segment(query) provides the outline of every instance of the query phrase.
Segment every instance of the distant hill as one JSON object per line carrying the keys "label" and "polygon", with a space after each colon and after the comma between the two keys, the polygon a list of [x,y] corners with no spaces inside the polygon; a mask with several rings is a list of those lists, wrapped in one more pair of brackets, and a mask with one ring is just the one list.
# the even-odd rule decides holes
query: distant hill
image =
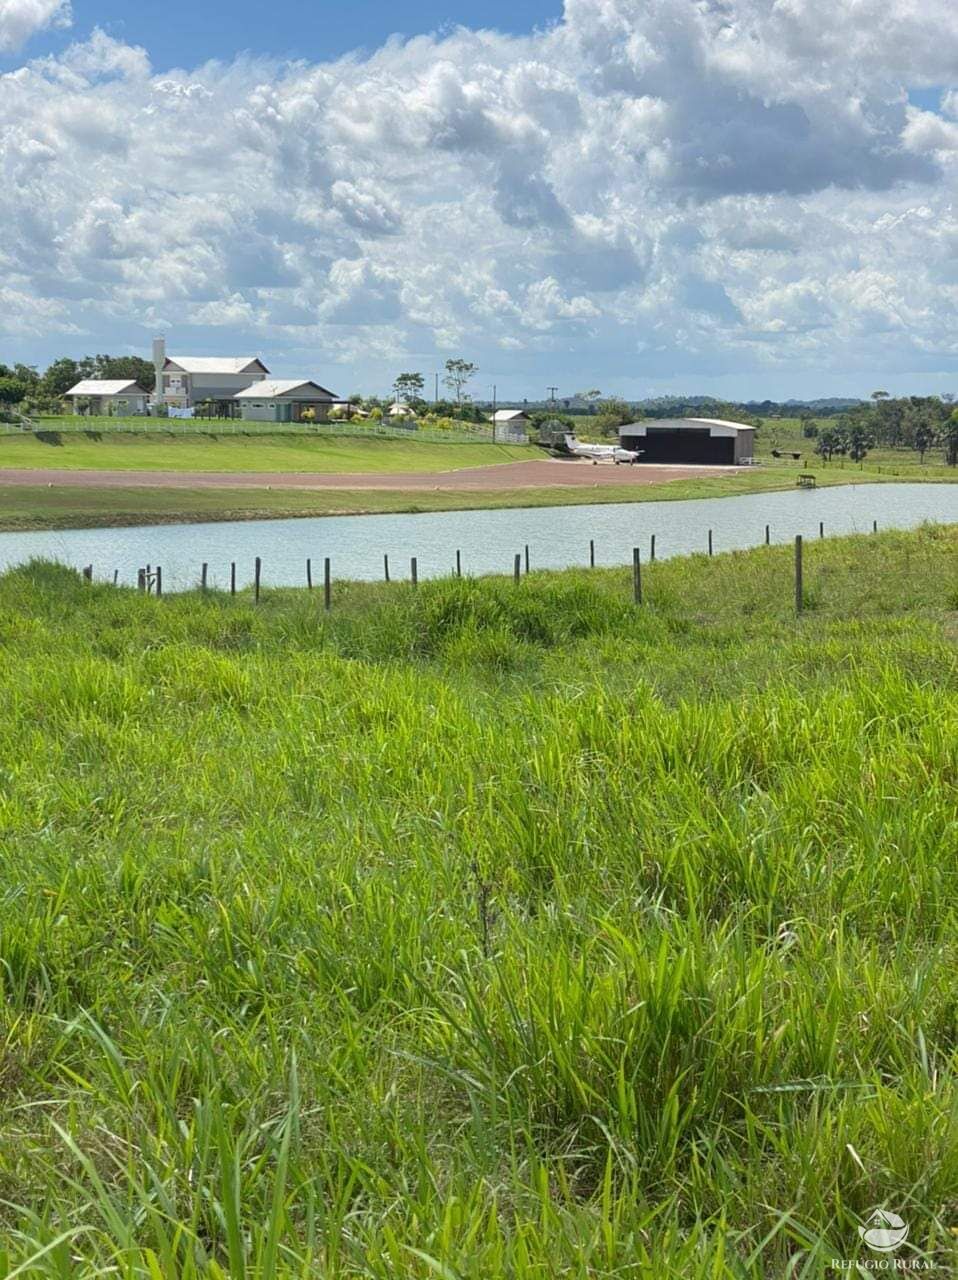
{"label": "distant hill", "polygon": [[[792,399],[781,402],[766,400],[730,401],[706,395],[665,395],[636,401],[625,401],[632,410],[640,411],[650,418],[701,416],[727,416],[732,409],[756,417],[792,417],[804,412],[820,416],[829,416],[847,411],[865,402],[860,399],[844,397],[829,397],[806,400]],[[599,412],[597,404],[576,396],[558,397],[554,403],[547,400],[498,401],[497,408],[518,408],[530,413],[554,409],[560,412],[584,415]],[[481,402],[480,408],[492,407]]]}
{"label": "distant hill", "polygon": [[865,403],[862,399],[834,397],[811,400],[810,401],[790,399],[782,403],[788,408],[818,410],[834,410],[843,411]]}

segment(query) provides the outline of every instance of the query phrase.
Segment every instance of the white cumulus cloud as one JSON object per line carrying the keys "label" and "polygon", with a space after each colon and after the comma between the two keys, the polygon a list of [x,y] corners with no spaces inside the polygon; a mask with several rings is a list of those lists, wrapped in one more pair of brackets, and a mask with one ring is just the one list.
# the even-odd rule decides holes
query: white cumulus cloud
{"label": "white cumulus cloud", "polygon": [[53,26],[69,26],[72,17],[70,4],[61,0],[0,0],[0,52],[17,51],[31,36],[44,29]]}
{"label": "white cumulus cloud", "polygon": [[[331,385],[389,385],[396,362],[430,371],[453,353],[476,358],[489,382],[521,395],[527,376],[636,393],[670,381],[688,389],[738,372],[753,390],[818,388],[826,375],[855,389],[877,369],[906,378],[947,376],[954,367],[958,313],[958,94],[945,89],[940,113],[909,106],[910,90],[954,84],[958,23],[951,0],[857,0],[853,6],[810,0],[568,0],[562,23],[524,38],[464,29],[322,64],[238,60],[154,75],[146,52],[96,32],[61,55],[31,61],[0,78],[0,276],[8,293],[5,346],[23,336],[15,358],[51,356],[75,333],[74,347],[141,349],[158,322],[195,350],[260,349],[277,370],[318,376]],[[62,19],[64,8],[37,0],[0,0],[0,41],[15,39],[9,13],[33,13],[37,24]]]}

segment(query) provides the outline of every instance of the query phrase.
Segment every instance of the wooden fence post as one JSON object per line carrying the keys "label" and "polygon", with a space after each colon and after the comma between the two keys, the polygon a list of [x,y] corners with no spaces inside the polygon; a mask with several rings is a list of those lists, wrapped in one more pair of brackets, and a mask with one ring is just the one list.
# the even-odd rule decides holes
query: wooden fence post
{"label": "wooden fence post", "polygon": [[231,561],[230,572],[230,588],[231,596],[236,596],[236,563]]}
{"label": "wooden fence post", "polygon": [[708,555],[711,556],[713,555],[713,533],[712,529],[708,529]]}
{"label": "wooden fence post", "polygon": [[650,562],[655,562],[656,535],[653,533],[650,538]]}
{"label": "wooden fence post", "polygon": [[311,558],[306,558],[306,574],[307,590],[312,591],[313,586],[312,581],[311,562]]}
{"label": "wooden fence post", "polygon": [[388,553],[384,553],[383,559],[384,569],[384,581],[389,584],[390,580],[389,559]]}
{"label": "wooden fence post", "polygon": [[517,585],[520,581],[521,567],[521,555],[517,553],[514,558],[514,580]]}
{"label": "wooden fence post", "polygon": [[413,587],[418,587],[418,573],[417,558],[412,556],[411,563],[411,580]]}
{"label": "wooden fence post", "polygon": [[201,590],[205,593],[207,589],[208,569],[208,565],[205,561],[201,567]]}
{"label": "wooden fence post", "polygon": [[796,613],[801,613],[803,609],[803,540],[801,535],[796,535],[795,540],[795,605]]}
{"label": "wooden fence post", "polygon": [[162,567],[158,564],[155,569],[155,585],[157,598],[162,598]]}
{"label": "wooden fence post", "polygon": [[878,529],[877,523],[877,519],[873,521],[873,533],[877,533]]}
{"label": "wooden fence post", "polygon": [[324,606],[326,611],[331,610],[331,561],[329,557],[324,558]]}
{"label": "wooden fence post", "polygon": [[770,525],[766,524],[765,529],[765,544],[770,546]]}
{"label": "wooden fence post", "polygon": [[85,581],[92,582],[93,572],[93,565],[87,565],[82,570],[82,575]]}
{"label": "wooden fence post", "polygon": [[819,535],[820,539],[824,539],[824,522],[820,520],[819,525]]}
{"label": "wooden fence post", "polygon": [[146,588],[146,572],[144,568],[139,568],[137,572],[137,590],[140,592],[144,592]]}
{"label": "wooden fence post", "polygon": [[636,546],[633,550],[633,580],[634,600],[636,604],[642,604],[642,598],[641,567],[640,549]]}
{"label": "wooden fence post", "polygon": [[525,573],[528,574],[530,570],[530,553],[528,544],[526,544],[524,548],[524,561]]}
{"label": "wooden fence post", "polygon": [[255,559],[254,574],[254,600],[258,603],[260,599],[261,573],[261,558],[257,556]]}
{"label": "wooden fence post", "polygon": [[461,561],[461,553],[460,549],[457,549],[456,554],[456,574],[457,578],[462,578]]}
{"label": "wooden fence post", "polygon": [[590,568],[595,568],[595,549],[594,540],[590,538],[589,548]]}

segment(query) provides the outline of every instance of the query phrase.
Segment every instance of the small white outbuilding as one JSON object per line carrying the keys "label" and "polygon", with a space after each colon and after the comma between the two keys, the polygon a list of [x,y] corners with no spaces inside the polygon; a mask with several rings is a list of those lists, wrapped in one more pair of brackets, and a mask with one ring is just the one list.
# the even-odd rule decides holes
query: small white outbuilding
{"label": "small white outbuilding", "polygon": [[492,420],[495,434],[497,441],[507,441],[511,443],[528,443],[528,433],[532,426],[531,420],[523,410],[515,409],[499,409],[492,416]]}
{"label": "small white outbuilding", "polygon": [[65,393],[65,398],[72,402],[73,415],[86,414],[93,416],[136,416],[146,414],[150,396],[137,382],[126,380],[85,379]]}

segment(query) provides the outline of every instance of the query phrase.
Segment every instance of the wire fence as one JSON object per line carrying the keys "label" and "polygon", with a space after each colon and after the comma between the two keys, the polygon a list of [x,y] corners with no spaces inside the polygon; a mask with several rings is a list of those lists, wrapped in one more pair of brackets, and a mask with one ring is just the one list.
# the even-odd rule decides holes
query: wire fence
{"label": "wire fence", "polygon": [[[697,554],[670,555],[653,534],[642,547],[623,548],[618,573],[628,564],[629,594],[636,607],[664,608],[677,615],[708,622],[714,615],[775,613],[801,615],[807,613],[864,615],[889,609],[954,608],[958,602],[958,572],[949,571],[955,530],[947,525],[923,526],[918,538],[890,529],[891,538],[872,545],[869,536],[827,538],[823,522],[817,537],[802,536],[772,545],[768,525],[759,544],[775,557],[772,574],[768,561],[753,554],[756,548],[719,553],[710,529],[702,531],[702,550]],[[268,582],[270,571],[263,558],[256,555],[250,579],[248,563],[202,564],[186,584],[177,581],[174,590],[211,590],[260,602],[264,587],[295,588],[288,561],[282,567],[279,581]],[[339,593],[372,581],[335,573],[335,557],[304,558],[299,583],[310,591],[321,588],[325,610],[331,609]],[[420,559],[382,553],[379,582],[420,586]],[[510,577],[517,587],[536,567],[535,547],[526,544],[504,558],[500,570],[484,567],[479,576]],[[162,566],[148,564],[136,569],[135,582],[142,593],[163,595],[164,581]],[[472,577],[461,549],[449,549],[449,572],[432,576],[438,579]],[[582,561],[567,568],[596,569],[595,539],[582,548]],[[118,570],[107,576],[95,575],[93,564],[83,567],[84,578],[121,584]],[[879,532],[874,520],[871,534]]]}

